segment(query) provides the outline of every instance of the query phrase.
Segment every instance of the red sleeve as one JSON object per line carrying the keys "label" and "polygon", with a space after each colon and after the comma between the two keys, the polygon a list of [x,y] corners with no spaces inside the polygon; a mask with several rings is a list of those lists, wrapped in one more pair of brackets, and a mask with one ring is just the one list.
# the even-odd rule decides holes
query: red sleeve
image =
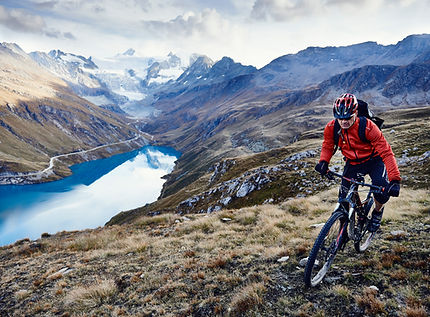
{"label": "red sleeve", "polygon": [[334,144],[334,120],[331,120],[326,126],[324,130],[324,138],[321,151],[320,160],[321,161],[326,161],[329,163],[332,156],[333,156]]}
{"label": "red sleeve", "polygon": [[389,144],[378,127],[371,120],[367,120],[366,131],[366,137],[371,143],[371,144],[382,159],[386,167],[389,181],[396,180],[400,181],[401,179],[400,174],[394,154]]}

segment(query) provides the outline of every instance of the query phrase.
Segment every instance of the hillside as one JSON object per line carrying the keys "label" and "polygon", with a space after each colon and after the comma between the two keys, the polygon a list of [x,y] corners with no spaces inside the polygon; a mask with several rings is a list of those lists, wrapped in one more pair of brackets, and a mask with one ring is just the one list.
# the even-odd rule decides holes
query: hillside
{"label": "hillside", "polygon": [[334,268],[322,285],[310,290],[303,287],[303,268],[299,262],[306,257],[319,230],[318,224],[327,219],[336,200],[336,188],[311,197],[291,200],[275,205],[269,204],[209,214],[194,214],[185,216],[170,214],[141,218],[132,225],[115,226],[80,232],[65,232],[52,236],[47,235],[36,241],[22,241],[0,249],[0,312],[2,316],[29,315],[33,316],[82,315],[111,316],[413,316],[427,316],[430,312],[430,247],[428,237],[430,230],[430,203],[428,190],[414,190],[404,187],[400,198],[394,200],[387,206],[384,223],[376,241],[366,253],[357,255],[350,244],[337,258]]}
{"label": "hillside", "polygon": [[[51,157],[62,154],[86,150],[103,145],[116,143],[134,138],[139,135],[138,130],[133,127],[128,120],[107,110],[98,107],[79,97],[71,91],[64,81],[39,66],[23,51],[17,45],[4,43],[0,47],[0,64],[1,68],[0,77],[1,84],[0,91],[0,132],[2,137],[0,144],[0,177],[16,178],[13,183],[27,181],[21,175],[28,172],[41,171],[48,167]],[[145,143],[144,139],[140,137],[133,142],[126,144],[118,144],[97,153],[90,153],[88,160],[139,147]],[[55,173],[49,175],[44,179],[56,179],[70,173],[66,165],[81,161],[86,159],[78,156],[73,159],[56,166]]]}
{"label": "hillside", "polygon": [[[314,172],[313,168],[318,159],[323,136],[321,123],[321,128],[310,130],[301,134],[297,141],[284,147],[256,154],[229,158],[221,160],[203,171],[201,177],[188,185],[175,170],[170,176],[174,181],[167,180],[167,185],[173,187],[171,192],[164,192],[156,202],[134,210],[120,213],[108,223],[113,224],[130,222],[142,215],[156,214],[168,211],[178,213],[198,212],[202,213],[225,208],[236,208],[269,202],[281,202],[288,198],[298,195],[308,195],[328,187],[330,183],[323,181]],[[403,177],[403,184],[417,188],[429,188],[430,162],[430,106],[412,109],[394,110],[380,114],[385,120],[383,131],[386,138],[390,143],[399,163],[399,167]],[[339,150],[331,162],[333,166],[338,168],[343,165],[342,157]],[[322,122],[324,117],[315,117],[315,122]],[[196,164],[196,157],[192,164]],[[331,119],[327,118],[326,123]]]}
{"label": "hillside", "polygon": [[[303,288],[301,260],[307,256],[322,223],[329,217],[337,196],[337,184],[323,181],[313,170],[321,140],[321,128],[302,134],[300,140],[284,148],[223,161],[195,183],[183,188],[180,195],[119,216],[114,222],[123,224],[77,232],[63,232],[53,235],[47,233],[35,241],[23,240],[0,249],[0,311],[2,315],[52,316],[57,315],[236,316],[427,316],[430,312],[430,248],[428,236],[430,231],[429,150],[429,125],[430,107],[387,112],[382,115],[387,121],[384,132],[396,153],[404,180],[400,197],[391,199],[387,205],[382,227],[374,244],[363,254],[357,255],[350,244],[337,258],[334,268],[322,285],[310,290]],[[221,197],[216,189],[233,179],[242,180],[235,193],[246,193],[244,184],[261,184],[243,196],[236,196],[218,212],[207,213],[207,207],[217,205]],[[197,199],[202,193],[213,200],[195,206]],[[342,164],[339,155],[333,165]],[[185,198],[186,204],[176,204]]]}
{"label": "hillside", "polygon": [[227,57],[215,62],[204,56],[194,55],[187,64],[173,53],[161,60],[136,56],[135,51],[131,49],[110,59],[100,60],[54,50],[48,53],[35,52],[30,54],[39,64],[62,78],[80,96],[119,113],[125,111],[135,115],[145,117],[141,127],[145,132],[153,135],[158,144],[173,147],[185,154],[178,161],[175,172],[168,177],[162,197],[166,197],[200,178],[212,166],[223,159],[281,148],[293,142],[304,132],[320,127],[330,116],[330,105],[339,94],[348,91],[369,102],[377,111],[429,105],[429,70],[430,34],[413,34],[393,45],[381,45],[374,42],[367,42],[337,47],[309,47],[297,53],[281,56],[260,69],[238,63]]}

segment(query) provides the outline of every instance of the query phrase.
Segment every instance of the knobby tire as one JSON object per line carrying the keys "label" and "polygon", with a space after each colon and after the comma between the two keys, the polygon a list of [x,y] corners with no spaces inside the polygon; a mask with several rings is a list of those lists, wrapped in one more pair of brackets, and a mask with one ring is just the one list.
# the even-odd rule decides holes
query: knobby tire
{"label": "knobby tire", "polygon": [[360,253],[365,251],[369,246],[375,235],[375,233],[373,232],[369,232],[367,229],[368,225],[370,221],[371,215],[369,215],[369,212],[374,204],[374,199],[368,197],[368,201],[370,198],[370,200],[366,205],[365,209],[368,210],[365,212],[364,219],[364,223],[357,225],[356,230],[356,234],[357,238],[359,238],[354,241],[354,247],[356,251],[356,252]]}
{"label": "knobby tire", "polygon": [[354,246],[356,251],[360,253],[365,251],[370,245],[371,241],[372,241],[375,234],[375,232],[368,232],[367,227],[369,220],[366,220],[365,224],[364,224],[363,228],[359,234],[361,238],[359,240],[354,242]]}
{"label": "knobby tire", "polygon": [[[344,225],[346,220],[346,217],[344,213],[340,211],[336,211],[330,217],[321,230],[315,242],[308,258],[307,263],[305,268],[304,279],[305,284],[307,287],[314,286],[321,282],[328,271],[340,246],[342,245],[343,240],[348,233]],[[342,233],[340,233],[342,229]]]}

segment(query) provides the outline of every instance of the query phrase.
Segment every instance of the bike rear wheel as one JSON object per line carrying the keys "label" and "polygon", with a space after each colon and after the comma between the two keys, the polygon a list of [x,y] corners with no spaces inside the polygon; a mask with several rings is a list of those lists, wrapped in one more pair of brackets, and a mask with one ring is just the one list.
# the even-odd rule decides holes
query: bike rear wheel
{"label": "bike rear wheel", "polygon": [[370,232],[367,230],[368,220],[363,224],[362,231],[358,233],[360,237],[357,241],[354,242],[354,246],[356,251],[362,253],[360,252],[364,252],[370,245],[374,237],[375,233],[376,232]]}
{"label": "bike rear wheel", "polygon": [[337,212],[333,213],[321,230],[314,244],[307,261],[304,274],[304,280],[306,287],[315,286],[320,283],[330,268],[337,252],[345,240],[347,234],[347,229],[345,225],[346,217],[344,213],[338,210]]}
{"label": "bike rear wheel", "polygon": [[370,245],[375,235],[375,232],[370,232],[366,229],[370,220],[369,213],[374,203],[374,199],[370,196],[370,192],[368,197],[364,204],[364,207],[363,222],[357,221],[357,225],[355,233],[355,237],[357,238],[354,243],[355,250],[360,253],[365,251]]}

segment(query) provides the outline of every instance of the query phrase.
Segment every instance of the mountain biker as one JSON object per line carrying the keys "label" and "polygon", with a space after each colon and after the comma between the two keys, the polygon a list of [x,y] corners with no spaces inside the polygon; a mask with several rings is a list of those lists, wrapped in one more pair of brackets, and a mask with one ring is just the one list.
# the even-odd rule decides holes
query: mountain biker
{"label": "mountain biker", "polygon": [[[389,200],[389,196],[399,197],[401,177],[392,149],[380,130],[371,120],[367,120],[365,131],[365,137],[369,142],[363,142],[359,136],[358,129],[360,117],[357,116],[358,100],[353,94],[345,93],[335,100],[333,107],[333,112],[335,119],[329,122],[326,126],[324,132],[324,138],[319,162],[314,169],[324,176],[327,173],[330,160],[335,151],[334,130],[335,120],[337,120],[341,128],[339,132],[339,146],[346,162],[342,176],[349,178],[356,178],[358,173],[371,176],[372,184],[385,187],[384,194],[374,194],[375,207],[372,213],[372,217],[368,225],[369,232],[376,232],[380,226],[385,203]],[[349,182],[343,179],[341,188],[339,191],[339,201],[345,197],[350,186]]]}

